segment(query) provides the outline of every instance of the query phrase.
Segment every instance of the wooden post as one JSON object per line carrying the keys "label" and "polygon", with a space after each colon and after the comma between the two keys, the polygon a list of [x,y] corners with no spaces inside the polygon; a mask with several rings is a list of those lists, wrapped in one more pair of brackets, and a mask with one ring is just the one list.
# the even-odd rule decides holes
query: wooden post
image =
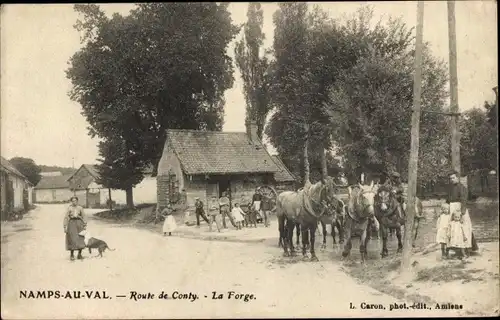
{"label": "wooden post", "polygon": [[[449,61],[450,83],[450,112],[458,114],[459,110],[458,101],[458,87],[457,64],[456,41],[455,12],[455,1],[447,1],[448,13],[449,48]],[[451,116],[451,156],[453,169],[459,173],[461,172],[460,157],[460,135],[458,127],[458,116]]]}
{"label": "wooden post", "polygon": [[410,257],[411,258],[413,227],[415,215],[416,192],[418,163],[419,141],[419,131],[421,102],[422,80],[422,63],[423,29],[424,1],[418,1],[417,8],[416,50],[413,96],[414,109],[412,117],[411,138],[411,145],[408,175],[408,197],[407,214],[405,224],[405,228],[403,248],[403,253],[400,273],[407,274],[411,271]]}

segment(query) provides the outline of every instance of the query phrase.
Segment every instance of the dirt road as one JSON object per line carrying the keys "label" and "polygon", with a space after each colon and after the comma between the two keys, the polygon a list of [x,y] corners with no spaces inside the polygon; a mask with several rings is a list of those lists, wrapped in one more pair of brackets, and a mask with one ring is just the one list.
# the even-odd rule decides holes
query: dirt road
{"label": "dirt road", "polygon": [[[106,241],[115,251],[105,253],[104,258],[92,258],[85,252],[85,260],[71,262],[65,249],[62,222],[64,209],[63,205],[41,205],[20,222],[2,224],[2,319],[50,318],[54,319],[89,318],[160,318],[285,317],[350,317],[395,316],[399,317],[418,316],[455,316],[454,311],[446,310],[389,310],[391,304],[402,302],[356,282],[340,270],[340,266],[326,259],[329,252],[319,256],[321,261],[317,263],[307,262],[288,263],[275,244],[255,244],[197,240],[178,237],[167,237],[147,231],[124,227],[115,227],[90,218],[88,229],[93,235]],[[29,296],[30,289],[36,295],[37,291],[58,290],[64,295],[68,292],[81,291],[81,299],[21,298],[21,290]],[[228,299],[228,291],[244,294],[253,294],[255,298],[249,301]],[[130,299],[131,291],[155,294],[154,298],[139,300]],[[172,299],[173,292],[197,295],[196,301]],[[384,305],[385,310],[361,309],[361,303]],[[110,299],[88,299],[86,293],[95,298],[97,290],[103,298],[103,290]],[[169,299],[157,299],[162,290],[169,295]],[[221,299],[212,299],[214,291],[223,295]],[[350,303],[356,308],[351,310]]]}

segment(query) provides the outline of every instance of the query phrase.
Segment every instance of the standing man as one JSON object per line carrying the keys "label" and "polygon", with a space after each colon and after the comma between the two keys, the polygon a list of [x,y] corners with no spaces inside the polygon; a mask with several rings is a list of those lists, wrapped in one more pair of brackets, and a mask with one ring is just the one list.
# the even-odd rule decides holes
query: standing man
{"label": "standing man", "polygon": [[204,205],[202,201],[201,201],[199,197],[196,197],[195,200],[195,211],[196,217],[197,227],[200,227],[200,215],[207,223],[208,225],[209,221],[205,214],[204,209]]}
{"label": "standing man", "polygon": [[[467,207],[467,190],[465,186],[460,182],[458,171],[453,170],[448,173],[450,184],[448,190],[448,197],[446,202],[450,205],[450,215],[457,211],[460,211],[461,218],[461,222],[463,226],[463,230],[465,235],[466,248],[465,253],[468,254],[472,251],[478,251],[478,246],[473,234],[471,221]],[[446,256],[450,250],[447,248]]]}
{"label": "standing man", "polygon": [[227,229],[226,222],[226,216],[228,217],[232,225],[236,228],[236,225],[230,213],[230,209],[229,207],[230,201],[227,194],[227,191],[224,191],[219,199],[220,210],[222,218],[222,222],[223,228]]}
{"label": "standing man", "polygon": [[260,187],[255,188],[255,192],[252,198],[251,210],[255,211],[254,212],[255,217],[257,213],[262,216],[260,213],[261,210],[262,196],[260,192]]}

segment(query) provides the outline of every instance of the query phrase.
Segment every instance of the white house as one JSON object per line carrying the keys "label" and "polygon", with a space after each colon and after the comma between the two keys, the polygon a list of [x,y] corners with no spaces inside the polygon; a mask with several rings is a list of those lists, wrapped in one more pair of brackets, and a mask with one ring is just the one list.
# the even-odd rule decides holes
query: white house
{"label": "white house", "polygon": [[1,187],[1,193],[0,197],[1,201],[1,208],[2,213],[19,211],[26,209],[25,204],[26,206],[25,199],[29,205],[33,203],[32,195],[33,193],[33,186],[23,174],[22,174],[8,161],[5,158],[1,157],[0,175]]}
{"label": "white house", "polygon": [[[75,173],[68,178],[70,189],[79,199],[79,203],[87,207],[93,207],[102,205],[106,205],[110,198],[117,204],[126,204],[126,193],[124,190],[110,189],[106,188],[98,183],[99,173],[96,165],[83,164]],[[157,196],[156,191],[156,178],[152,176],[152,169],[148,169],[143,180],[143,181],[133,188],[134,204],[151,203],[156,203]]]}

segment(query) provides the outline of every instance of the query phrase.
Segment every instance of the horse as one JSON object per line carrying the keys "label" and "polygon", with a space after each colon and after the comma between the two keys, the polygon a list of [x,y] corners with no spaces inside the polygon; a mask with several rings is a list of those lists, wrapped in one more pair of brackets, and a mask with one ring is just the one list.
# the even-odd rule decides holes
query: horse
{"label": "horse", "polygon": [[374,200],[376,192],[373,180],[370,186],[362,185],[361,184],[348,188],[349,197],[344,231],[345,233],[345,240],[344,249],[341,256],[344,258],[349,257],[352,246],[352,236],[359,233],[360,237],[360,252],[363,264],[367,257],[367,247],[372,227],[373,224],[377,225],[374,214]]}
{"label": "horse", "polygon": [[336,239],[335,228],[337,228],[339,235],[339,243],[342,244],[344,243],[344,227],[346,212],[346,207],[344,202],[340,199],[334,197],[334,202],[327,210],[328,214],[324,214],[320,219],[320,223],[322,227],[323,243],[321,247],[322,249],[326,249],[326,240],[327,234],[326,225],[329,224],[331,225],[331,233],[334,246],[336,243]]}
{"label": "horse", "polygon": [[[381,186],[378,191],[375,197],[375,217],[379,220],[381,228],[380,229],[383,244],[382,249],[381,256],[384,257],[388,256],[387,241],[390,229],[395,229],[398,243],[397,253],[401,252],[403,248],[402,239],[402,228],[405,224],[405,215],[406,204],[401,205],[398,201],[396,196],[389,187]],[[419,216],[422,211],[422,204],[420,199],[416,198],[416,208],[417,216],[415,217],[416,227],[414,230],[414,239],[415,241],[418,233]]]}
{"label": "horse", "polygon": [[[276,213],[278,220],[280,238],[282,242],[285,256],[295,255],[292,239],[293,235],[293,229],[297,227],[297,222],[300,226],[303,246],[302,253],[305,260],[307,256],[306,250],[309,245],[311,255],[311,261],[318,261],[314,250],[315,236],[319,218],[323,215],[329,203],[332,203],[335,186],[332,177],[328,177],[312,185],[308,182],[304,188],[297,191],[285,191],[278,195],[276,205]],[[309,235],[311,239],[309,244]],[[288,249],[290,246],[290,253]]]}

